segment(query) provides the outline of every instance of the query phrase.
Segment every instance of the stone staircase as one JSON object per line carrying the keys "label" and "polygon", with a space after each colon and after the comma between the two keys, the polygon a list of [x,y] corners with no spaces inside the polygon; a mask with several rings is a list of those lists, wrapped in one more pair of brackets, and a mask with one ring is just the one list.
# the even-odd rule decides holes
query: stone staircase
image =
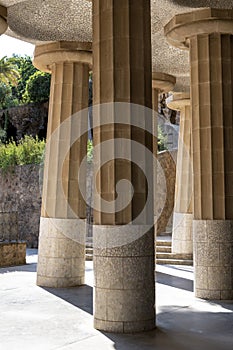
{"label": "stone staircase", "polygon": [[[170,239],[166,239],[164,238],[160,239],[160,237],[156,242],[156,263],[162,265],[168,264],[171,265],[181,265],[192,266],[193,264],[192,255],[190,254],[173,254],[171,250],[171,245],[172,243]],[[93,246],[92,239],[88,237],[86,244],[86,261],[92,261],[93,259]]]}
{"label": "stone staircase", "polygon": [[172,243],[171,240],[165,239],[158,239],[156,242],[156,264],[160,264],[160,265],[164,264],[175,265],[186,265],[190,266],[193,265],[192,255],[190,254],[173,254],[172,251],[172,246],[171,248]]}
{"label": "stone staircase", "polygon": [[86,261],[92,261],[93,259],[93,242],[92,237],[87,237],[86,242],[86,249],[85,251]]}

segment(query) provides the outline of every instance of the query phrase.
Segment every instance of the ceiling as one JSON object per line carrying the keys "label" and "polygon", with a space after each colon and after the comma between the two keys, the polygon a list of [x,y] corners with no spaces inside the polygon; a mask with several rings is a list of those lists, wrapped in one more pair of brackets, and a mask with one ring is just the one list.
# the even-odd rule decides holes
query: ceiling
{"label": "ceiling", "polygon": [[[8,14],[7,19],[9,27],[6,34],[29,42],[34,44],[38,44],[48,41],[71,41],[92,42],[92,2],[85,0],[49,0],[0,0],[0,5],[7,7]],[[187,51],[182,51],[173,47],[169,46],[163,34],[163,26],[176,14],[190,11],[194,8],[210,7],[221,8],[233,8],[233,0],[151,0],[152,41],[152,59],[153,71],[157,71],[175,75],[177,78],[176,91],[186,91],[189,87],[189,60]]]}

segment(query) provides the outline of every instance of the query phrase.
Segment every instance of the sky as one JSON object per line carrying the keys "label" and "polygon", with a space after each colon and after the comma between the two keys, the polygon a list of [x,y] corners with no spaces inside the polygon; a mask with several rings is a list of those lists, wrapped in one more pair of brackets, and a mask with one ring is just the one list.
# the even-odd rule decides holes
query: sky
{"label": "sky", "polygon": [[34,46],[34,45],[28,43],[5,35],[1,35],[0,38],[0,57],[1,59],[4,55],[5,56],[11,57],[14,53],[20,55],[24,56],[25,55],[33,56]]}

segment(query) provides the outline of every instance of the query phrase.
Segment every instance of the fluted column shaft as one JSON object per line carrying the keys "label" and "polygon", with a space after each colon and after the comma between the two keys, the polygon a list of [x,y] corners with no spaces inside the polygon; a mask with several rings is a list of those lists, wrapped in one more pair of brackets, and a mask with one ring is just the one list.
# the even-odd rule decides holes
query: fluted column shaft
{"label": "fluted column shaft", "polygon": [[[155,112],[158,113],[158,104],[159,90],[157,88],[153,88],[152,91],[152,107]],[[157,124],[156,122],[156,126],[157,128]]]}
{"label": "fluted column shaft", "polygon": [[233,97],[233,84],[232,80],[233,62],[232,52],[233,46],[233,35],[217,33],[210,33],[196,36],[190,40],[191,61],[191,65],[193,124],[193,141],[194,171],[194,205],[195,219],[216,220],[233,219],[233,203],[232,182],[233,170],[232,166],[233,154],[233,134],[232,130],[233,122],[233,111],[232,107]]}
{"label": "fluted column shaft", "polygon": [[191,117],[190,98],[187,94],[174,94],[173,100],[168,102],[168,108],[180,111],[180,123],[179,132],[178,149],[176,171],[176,177],[175,200],[173,219],[172,242],[172,252],[176,254],[189,254],[191,259],[193,252],[193,237],[192,233],[193,217],[193,186],[192,154],[191,122],[192,123]]}
{"label": "fluted column shaft", "polygon": [[[233,169],[232,165],[233,157],[233,83],[232,79],[233,65],[233,36],[228,34],[212,33],[197,36],[190,41],[191,61],[191,66],[193,122],[194,199],[194,231],[195,263],[197,276],[196,285],[196,296],[214,299],[233,299]],[[206,284],[202,285],[205,279]]]}
{"label": "fluted column shaft", "polygon": [[[35,65],[40,67],[47,58],[52,76],[50,97],[44,173],[39,243],[39,254],[37,274],[37,281],[38,285],[53,287],[63,287],[79,285],[84,283],[85,263],[85,227],[84,220],[86,215],[85,192],[85,168],[81,178],[79,174],[80,164],[86,155],[87,143],[87,118],[88,96],[89,65],[88,61],[80,62],[78,53],[75,62],[75,54],[69,46],[63,47],[64,43],[55,43],[36,48],[34,61]],[[62,61],[62,51],[64,55],[64,61]],[[70,61],[69,55],[73,55]],[[80,110],[84,110],[80,116]]]}
{"label": "fluted column shaft", "polygon": [[156,196],[157,192],[157,163],[155,160],[157,160],[158,146],[158,137],[157,139],[158,131],[158,102],[159,90],[153,87],[152,92],[152,98],[153,118],[152,128],[153,132],[153,149],[154,159],[153,173],[154,193],[154,225],[155,223],[154,229],[155,239],[156,241],[157,231],[157,219],[158,221],[157,204]]}
{"label": "fluted column shaft", "polygon": [[[118,1],[93,0],[93,7],[93,67],[94,105],[106,103],[116,103],[108,108],[112,118],[108,125],[103,125],[104,116],[102,110],[94,107],[94,143],[95,147],[106,141],[112,141],[111,146],[103,146],[95,154],[95,183],[97,192],[100,196],[95,195],[94,226],[93,232],[94,240],[95,298],[95,307],[94,320],[96,329],[122,333],[142,331],[151,329],[155,327],[154,266],[153,203],[149,207],[145,207],[148,197],[152,197],[153,191],[149,193],[147,189],[147,177],[152,178],[152,137],[147,131],[152,129],[151,114],[146,118],[146,112],[143,107],[151,107],[152,97],[151,74],[150,12],[150,0],[141,0],[132,3],[130,0]],[[144,148],[143,154],[139,161],[135,148],[131,145],[133,140]],[[131,186],[116,188],[122,179],[126,179],[133,187],[133,199]],[[114,202],[112,211],[108,213],[103,201]],[[141,122],[141,129],[134,123],[134,117],[140,117]],[[106,147],[109,161],[103,165]],[[138,160],[146,170],[145,175],[138,165]],[[140,116],[134,115],[133,108],[138,112],[141,108]],[[120,116],[117,112],[120,102],[122,109]],[[129,203],[122,210],[121,206],[122,202]],[[95,121],[100,121],[100,127],[95,127]],[[118,121],[123,113],[124,121]],[[151,153],[151,157],[147,156],[146,149]],[[140,105],[141,107],[132,107],[132,104]],[[115,233],[111,235],[113,229]]]}
{"label": "fluted column shaft", "polygon": [[[72,135],[74,124],[73,116],[83,109],[87,108],[88,86],[89,68],[87,64],[75,62],[61,62],[52,64],[51,71],[52,75],[47,136],[48,146],[46,150],[46,164],[44,176],[42,202],[42,217],[65,218],[85,218],[86,214],[86,204],[79,190],[79,184],[78,171],[81,163],[86,154],[87,135],[86,130],[87,127],[86,120],[82,120],[80,124],[81,134],[76,141],[72,144],[73,139]],[[69,145],[68,153],[60,161],[61,155],[61,150],[64,146],[64,144]],[[79,179],[83,181],[85,185],[85,179]],[[62,166],[62,172],[60,171]]]}
{"label": "fluted column shaft", "polygon": [[181,109],[180,118],[179,142],[178,147],[177,171],[178,171],[176,184],[177,184],[175,199],[175,211],[182,213],[192,213],[193,209],[192,200],[192,174],[191,151],[191,116],[190,105],[186,105]]}
{"label": "fluted column shaft", "polygon": [[[152,72],[152,104],[154,113],[153,124],[153,134],[157,136],[153,140],[153,148],[154,156],[157,160],[158,145],[158,141],[157,137],[158,131],[158,116],[159,94],[163,92],[167,92],[172,91],[174,87],[177,79],[173,76],[165,73],[159,72]],[[166,226],[171,214],[169,214],[172,208],[168,208],[167,199],[161,212],[158,212],[162,209],[157,207],[158,202],[157,198],[158,194],[157,187],[157,181],[161,175],[162,178],[163,174],[161,172],[162,169],[155,163],[154,180],[154,222],[156,223],[155,230],[156,235],[166,230]],[[166,187],[163,191],[166,192]]]}
{"label": "fluted column shaft", "polygon": [[193,227],[194,249],[195,283],[195,293],[197,297],[208,299],[233,299],[233,293],[233,168],[233,65],[233,10],[206,9],[175,17],[165,28],[169,41],[181,47],[190,46],[192,119],[194,188],[194,222]]}
{"label": "fluted column shaft", "polygon": [[7,9],[3,6],[0,5],[0,35],[3,34],[4,34],[8,27],[7,20]]}

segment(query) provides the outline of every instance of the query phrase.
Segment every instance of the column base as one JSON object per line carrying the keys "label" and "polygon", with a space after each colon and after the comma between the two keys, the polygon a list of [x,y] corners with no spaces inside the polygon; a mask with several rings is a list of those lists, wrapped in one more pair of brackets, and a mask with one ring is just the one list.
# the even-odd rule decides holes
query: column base
{"label": "column base", "polygon": [[233,220],[195,220],[193,223],[194,251],[194,258],[195,280],[194,279],[195,296],[199,298],[213,300],[233,300]]}
{"label": "column base", "polygon": [[94,328],[110,333],[126,333],[124,334],[137,333],[146,331],[150,331],[154,329],[155,329],[155,317],[150,320],[144,320],[143,323],[139,321],[140,322],[116,322],[99,320],[95,318],[94,321]]}
{"label": "column base", "polygon": [[[126,237],[130,237],[129,242],[122,245],[116,238],[115,233],[111,233],[111,227],[107,226],[94,226],[93,231],[94,244],[95,298],[94,327],[102,331],[118,333],[132,333],[155,329],[155,284],[154,273],[155,269],[154,264],[154,231],[153,227],[148,231],[142,235],[137,234],[142,231],[143,226],[135,225],[126,225],[124,226],[113,226],[121,232],[121,238]],[[136,239],[132,240],[134,234]],[[102,239],[102,244],[99,243]]]}
{"label": "column base", "polygon": [[47,287],[59,288],[76,286],[84,284],[85,278],[85,221],[78,219],[65,219],[45,218],[41,217],[40,222],[39,250],[37,272],[37,285]]}
{"label": "column base", "polygon": [[174,212],[173,219],[172,243],[172,253],[177,254],[193,254],[193,232],[192,234],[193,226],[193,214],[187,213],[182,213]]}

